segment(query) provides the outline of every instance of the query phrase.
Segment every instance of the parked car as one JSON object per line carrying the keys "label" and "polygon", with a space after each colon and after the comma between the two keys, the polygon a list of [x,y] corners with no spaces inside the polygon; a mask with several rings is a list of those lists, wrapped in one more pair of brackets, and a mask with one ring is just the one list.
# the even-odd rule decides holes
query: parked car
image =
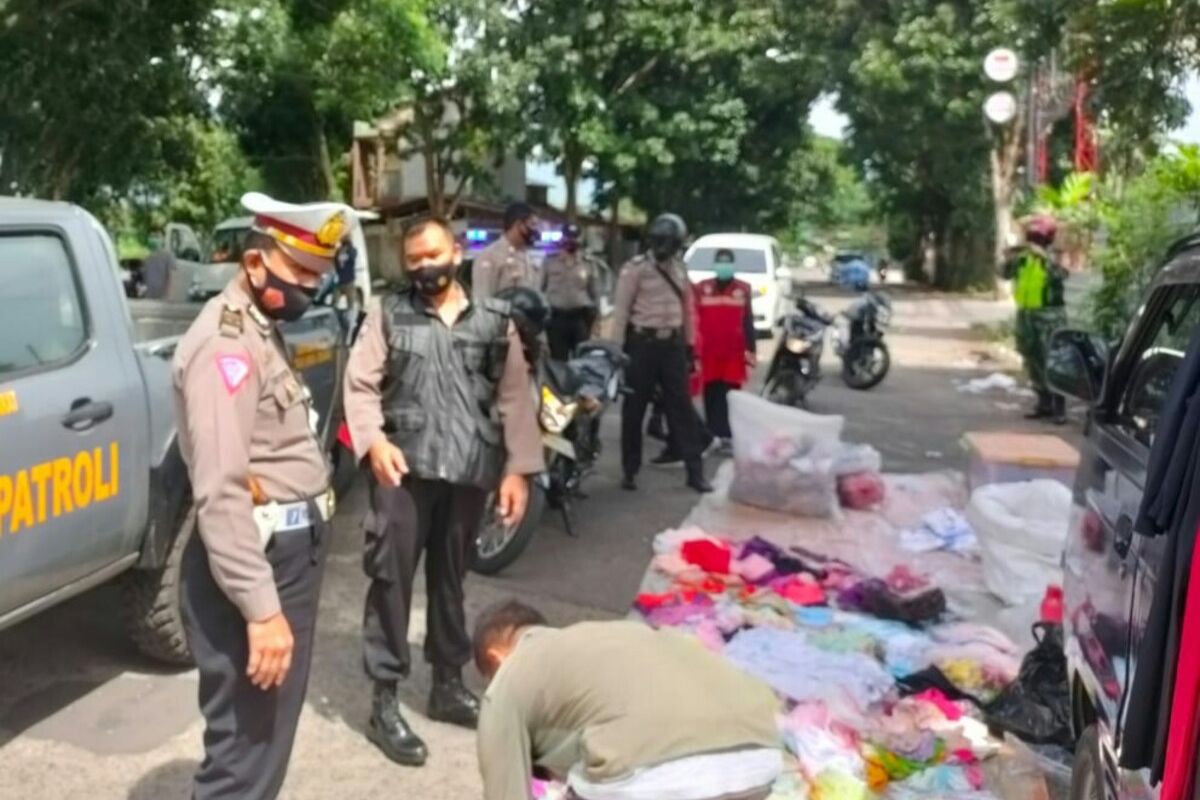
{"label": "parked car", "polygon": [[[112,240],[88,212],[68,204],[0,198],[0,261],[6,277],[0,285],[0,629],[11,626],[92,587],[119,577],[124,585],[124,604],[131,637],[146,654],[169,663],[184,664],[191,659],[179,617],[180,556],[195,524],[188,477],[176,440],[171,363],[176,343],[201,308],[198,304],[126,299]],[[334,452],[345,336],[340,318],[329,308],[317,308],[282,329],[288,354],[312,390],[324,445]]]}
{"label": "parked car", "polygon": [[1075,330],[1059,331],[1052,339],[1048,365],[1053,390],[1089,403],[1087,434],[1074,491],[1074,511],[1064,556],[1065,604],[1065,649],[1069,664],[1074,730],[1078,737],[1071,800],[1128,800],[1154,796],[1145,775],[1117,769],[1120,723],[1155,589],[1155,577],[1163,557],[1164,539],[1138,536],[1133,526],[1142,497],[1150,451],[1159,417],[1188,341],[1200,320],[1200,235],[1181,241],[1170,253],[1122,341],[1113,348],[1097,336]]}
{"label": "parked car", "polygon": [[736,277],[750,285],[753,292],[752,305],[755,330],[761,336],[770,336],[772,330],[787,309],[790,290],[790,272],[784,267],[779,242],[771,236],[737,233],[703,235],[687,251],[684,258],[690,278],[694,283],[714,276],[713,264],[718,251],[727,250],[733,253]]}
{"label": "parked car", "polygon": [[871,267],[866,257],[860,253],[847,252],[835,255],[831,264],[831,282],[837,286],[858,291],[865,291],[869,288],[871,272]]}

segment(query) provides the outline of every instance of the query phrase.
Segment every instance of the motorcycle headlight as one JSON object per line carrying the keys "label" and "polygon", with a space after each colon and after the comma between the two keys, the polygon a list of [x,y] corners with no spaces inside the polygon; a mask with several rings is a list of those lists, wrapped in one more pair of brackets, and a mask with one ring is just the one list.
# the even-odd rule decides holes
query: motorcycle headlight
{"label": "motorcycle headlight", "polygon": [[806,339],[799,337],[788,337],[785,345],[787,350],[792,353],[798,355],[805,353],[812,348],[811,342]]}
{"label": "motorcycle headlight", "polygon": [[548,386],[542,386],[542,400],[539,413],[539,422],[543,430],[556,435],[562,434],[578,411],[578,405],[574,403],[563,403]]}

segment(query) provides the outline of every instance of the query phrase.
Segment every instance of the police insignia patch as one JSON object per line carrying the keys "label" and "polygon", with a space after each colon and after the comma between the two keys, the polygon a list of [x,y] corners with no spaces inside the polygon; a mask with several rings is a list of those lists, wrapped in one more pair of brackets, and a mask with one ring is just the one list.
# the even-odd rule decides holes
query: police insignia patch
{"label": "police insignia patch", "polygon": [[345,235],[348,223],[345,212],[338,212],[325,221],[321,227],[315,234],[318,243],[327,247],[331,247],[339,243]]}
{"label": "police insignia patch", "polygon": [[229,394],[234,394],[244,385],[250,374],[251,369],[248,358],[244,355],[238,354],[220,354],[216,358],[218,371]]}

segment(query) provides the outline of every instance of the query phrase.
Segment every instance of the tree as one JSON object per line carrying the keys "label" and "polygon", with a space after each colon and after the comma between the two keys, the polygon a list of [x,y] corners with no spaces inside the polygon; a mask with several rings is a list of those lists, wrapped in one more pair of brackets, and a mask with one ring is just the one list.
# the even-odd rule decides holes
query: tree
{"label": "tree", "polygon": [[204,114],[203,82],[195,67],[211,40],[211,0],[109,0],[103,3],[86,0],[9,0],[0,19],[0,187],[3,191],[90,202],[118,195],[127,190],[155,156],[164,130],[178,119]]}

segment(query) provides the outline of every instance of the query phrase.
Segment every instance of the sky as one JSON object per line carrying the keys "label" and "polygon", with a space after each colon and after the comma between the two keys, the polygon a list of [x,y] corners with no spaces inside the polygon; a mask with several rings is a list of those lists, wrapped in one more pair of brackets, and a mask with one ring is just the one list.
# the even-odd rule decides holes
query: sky
{"label": "sky", "polygon": [[[814,103],[809,115],[810,123],[817,134],[842,139],[848,119],[836,109],[836,95],[824,94]],[[1191,114],[1185,125],[1172,133],[1172,138],[1185,143],[1200,144],[1200,75],[1193,73],[1185,81],[1184,92],[1192,108]],[[549,185],[549,203],[561,208],[565,206],[565,184],[557,174],[553,164],[530,162],[527,166],[527,182]],[[582,208],[589,208],[594,188],[591,182],[586,181],[581,183],[579,199]]]}

